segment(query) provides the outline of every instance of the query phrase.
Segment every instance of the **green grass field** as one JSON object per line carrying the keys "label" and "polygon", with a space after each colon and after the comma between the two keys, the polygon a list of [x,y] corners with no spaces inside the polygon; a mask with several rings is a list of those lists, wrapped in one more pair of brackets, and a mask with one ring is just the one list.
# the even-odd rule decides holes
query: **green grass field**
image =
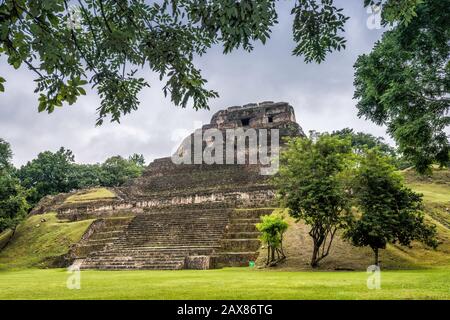
{"label": "green grass field", "polygon": [[229,269],[199,271],[191,270],[169,271],[82,271],[80,277],[81,289],[67,289],[66,283],[70,274],[64,269],[32,269],[17,271],[0,271],[0,299],[251,299],[255,300],[268,299],[450,299],[450,269],[441,268],[417,271],[381,271],[381,290],[369,290],[366,284],[368,275],[364,272],[302,272],[268,271],[245,268],[227,268]]}

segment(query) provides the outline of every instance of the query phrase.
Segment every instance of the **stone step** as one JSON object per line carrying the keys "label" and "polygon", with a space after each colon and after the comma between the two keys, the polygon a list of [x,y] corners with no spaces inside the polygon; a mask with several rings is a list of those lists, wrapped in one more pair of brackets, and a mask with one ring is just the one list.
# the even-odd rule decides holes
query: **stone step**
{"label": "stone step", "polygon": [[256,218],[231,218],[230,220],[230,224],[256,224],[261,222],[260,219]]}
{"label": "stone step", "polygon": [[261,216],[270,214],[272,213],[274,209],[247,209],[243,210],[237,209],[230,213],[230,219],[237,218],[254,218],[259,219]]}
{"label": "stone step", "polygon": [[221,240],[222,247],[220,248],[224,251],[229,252],[245,252],[256,251],[259,249],[260,245],[260,241],[257,239],[225,239]]}
{"label": "stone step", "polygon": [[244,224],[230,224],[228,228],[227,227],[227,232],[233,233],[240,232],[257,232],[256,226],[254,224],[250,224],[246,223]]}
{"label": "stone step", "polygon": [[262,234],[259,232],[227,232],[224,236],[225,239],[256,239]]}
{"label": "stone step", "polygon": [[116,246],[111,247],[107,247],[104,252],[113,252],[111,251],[117,252],[124,251],[128,252],[141,251],[155,252],[168,251],[173,252],[189,250],[202,250],[215,249],[220,248],[220,245],[214,246],[201,246],[197,245],[193,246],[183,246],[180,245],[176,246],[132,246],[128,248],[122,247],[114,247]]}
{"label": "stone step", "polygon": [[116,238],[123,233],[123,230],[105,231],[102,230],[101,232],[96,232],[88,239],[91,240],[96,240],[105,239]]}
{"label": "stone step", "polygon": [[232,210],[220,208],[214,209],[204,209],[200,208],[186,211],[177,211],[153,212],[148,210],[144,213],[136,215],[132,220],[128,220],[121,229],[105,227],[94,233],[85,245],[91,251],[82,264],[82,269],[180,269],[184,267],[186,256],[213,256],[218,260],[219,264],[232,266],[247,265],[249,260],[256,259],[260,243],[255,225],[262,214],[268,214],[271,209],[263,210]]}
{"label": "stone step", "polygon": [[250,251],[252,252],[221,252],[216,254],[216,266],[219,268],[227,266],[235,267],[239,267],[248,266],[250,261],[255,261],[258,256],[258,252]]}
{"label": "stone step", "polygon": [[184,261],[185,256],[181,257],[175,256],[172,257],[170,256],[162,258],[161,257],[141,256],[137,257],[133,256],[119,257],[106,257],[100,256],[93,259],[86,259],[86,263],[104,263],[102,264],[111,263],[172,263],[176,261]]}

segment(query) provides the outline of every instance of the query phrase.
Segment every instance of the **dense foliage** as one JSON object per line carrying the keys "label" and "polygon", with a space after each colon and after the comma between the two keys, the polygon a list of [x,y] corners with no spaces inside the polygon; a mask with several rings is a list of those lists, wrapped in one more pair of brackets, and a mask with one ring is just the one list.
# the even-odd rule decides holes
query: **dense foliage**
{"label": "dense foliage", "polygon": [[6,229],[10,229],[15,230],[16,227],[25,216],[29,207],[26,199],[28,195],[27,191],[20,185],[19,179],[15,176],[15,172],[11,162],[12,152],[9,144],[2,139],[0,139],[0,233]]}
{"label": "dense foliage", "polygon": [[317,267],[319,262],[329,254],[332,243],[337,231],[345,227],[350,216],[351,199],[348,189],[348,171],[351,166],[352,151],[350,140],[327,134],[321,134],[313,139],[295,138],[288,141],[286,150],[283,151],[280,157],[280,169],[275,181],[282,206],[289,209],[289,215],[306,223],[310,228],[309,234],[313,241],[313,252],[311,260],[311,267]]}
{"label": "dense foliage", "polygon": [[34,159],[19,169],[18,173],[22,186],[33,191],[30,196],[30,203],[35,204],[44,196],[67,192],[72,190],[99,186],[112,187],[120,186],[130,179],[135,178],[141,175],[145,165],[145,161],[142,155],[134,154],[129,159],[125,159],[120,156],[115,156],[107,159],[104,163],[98,164],[76,164],[72,151],[62,148],[56,152],[46,151],[41,153]]}
{"label": "dense foliage", "polygon": [[400,24],[384,34],[381,40],[377,42],[372,52],[359,57],[355,65],[355,97],[358,101],[359,116],[369,119],[380,125],[386,125],[389,133],[397,142],[400,152],[413,162],[420,174],[429,171],[432,163],[447,164],[450,157],[450,146],[448,132],[450,121],[449,113],[450,107],[450,0],[424,0],[417,6],[415,16],[406,24]]}
{"label": "dense foliage", "polygon": [[400,175],[390,163],[390,159],[377,150],[368,150],[360,160],[352,187],[357,206],[361,215],[350,227],[345,233],[345,237],[349,239],[356,246],[368,246],[373,250],[375,258],[374,262],[377,266],[379,262],[378,253],[380,249],[385,249],[388,243],[398,243],[405,246],[409,246],[413,240],[419,240],[434,248],[437,246],[435,226],[427,225],[424,221],[421,196],[404,186]]}
{"label": "dense foliage", "polygon": [[57,152],[46,151],[38,154],[37,158],[34,159],[23,166],[17,171],[22,184],[25,188],[34,190],[31,201],[32,203],[36,203],[40,199],[46,195],[55,194],[63,192],[68,192],[75,187],[75,183],[71,178],[72,166],[74,162],[74,156],[72,152],[61,147]]}
{"label": "dense foliage", "polygon": [[370,149],[377,148],[379,151],[388,156],[393,164],[397,169],[401,170],[415,166],[412,162],[405,158],[403,154],[399,153],[397,149],[393,147],[386,143],[382,137],[376,137],[372,134],[361,132],[356,132],[350,128],[346,128],[334,131],[330,134],[342,138],[350,138],[352,147],[355,153],[359,154],[363,154],[366,149]]}
{"label": "dense foliage", "polygon": [[343,139],[349,138],[351,142],[351,145],[355,152],[359,154],[363,153],[365,149],[372,149],[376,147],[382,152],[387,155],[394,157],[396,156],[396,152],[395,148],[386,143],[382,137],[376,137],[372,134],[361,132],[356,132],[350,128],[346,128],[334,131],[330,134],[333,136],[337,136]]}
{"label": "dense foliage", "polygon": [[127,181],[132,178],[136,178],[142,174],[145,162],[144,161],[142,155],[138,158],[136,154],[129,159],[125,159],[120,156],[115,156],[108,159],[101,165],[101,169],[102,175],[100,179],[100,185],[105,186],[112,187],[116,187],[121,185]]}
{"label": "dense foliage", "polygon": [[261,222],[255,225],[256,227],[261,234],[261,241],[267,245],[267,255],[266,266],[273,266],[282,261],[286,258],[283,248],[283,235],[288,228],[288,224],[281,215],[274,214],[270,215],[266,215],[261,217]]}

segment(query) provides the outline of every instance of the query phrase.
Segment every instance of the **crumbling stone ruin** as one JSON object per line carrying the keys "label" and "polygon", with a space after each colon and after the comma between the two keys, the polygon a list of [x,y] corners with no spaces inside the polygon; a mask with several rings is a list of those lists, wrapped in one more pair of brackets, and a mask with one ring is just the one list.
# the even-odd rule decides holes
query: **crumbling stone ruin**
{"label": "crumbling stone ruin", "polygon": [[[83,202],[71,202],[63,201],[70,195],[61,195],[45,199],[33,210],[35,214],[54,211],[61,217],[73,220],[96,218],[80,242],[73,246],[67,258],[68,263],[74,262],[82,268],[111,269],[184,269],[204,269],[228,266],[243,266],[256,259],[260,245],[255,225],[261,215],[270,214],[275,206],[275,194],[268,175],[261,174],[261,163],[251,163],[246,150],[246,163],[236,164],[195,162],[178,164],[173,162],[173,156],[154,160],[148,167],[142,176],[119,188],[111,189],[117,197]],[[295,121],[294,108],[287,103],[264,102],[225,109],[214,114],[210,123],[198,130],[201,134],[210,129],[217,129],[225,138],[227,129],[255,130],[258,134],[261,130],[278,129],[280,140],[287,136],[304,136],[303,130]],[[194,144],[194,133],[182,143],[177,153],[182,153]],[[204,152],[208,146],[208,141],[201,141],[201,148]],[[233,156],[236,156],[236,143],[233,143]]]}

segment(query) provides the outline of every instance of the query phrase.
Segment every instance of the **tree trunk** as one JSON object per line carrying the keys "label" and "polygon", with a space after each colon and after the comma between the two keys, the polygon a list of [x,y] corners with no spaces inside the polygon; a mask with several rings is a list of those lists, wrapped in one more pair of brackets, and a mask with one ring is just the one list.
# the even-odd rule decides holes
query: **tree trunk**
{"label": "tree trunk", "polygon": [[315,243],[314,245],[313,252],[310,265],[311,265],[312,268],[316,268],[318,267],[318,263],[317,258],[319,252],[320,246],[317,246]]}
{"label": "tree trunk", "polygon": [[15,234],[17,227],[15,227],[12,229],[12,233],[9,238],[6,242],[2,248],[0,248],[0,252],[1,251],[6,248],[11,241]]}
{"label": "tree trunk", "polygon": [[270,261],[271,263],[275,261],[275,249],[272,245],[270,248],[271,248],[271,261]]}
{"label": "tree trunk", "polygon": [[374,264],[377,266],[379,266],[379,249],[377,248],[373,248],[374,254]]}

